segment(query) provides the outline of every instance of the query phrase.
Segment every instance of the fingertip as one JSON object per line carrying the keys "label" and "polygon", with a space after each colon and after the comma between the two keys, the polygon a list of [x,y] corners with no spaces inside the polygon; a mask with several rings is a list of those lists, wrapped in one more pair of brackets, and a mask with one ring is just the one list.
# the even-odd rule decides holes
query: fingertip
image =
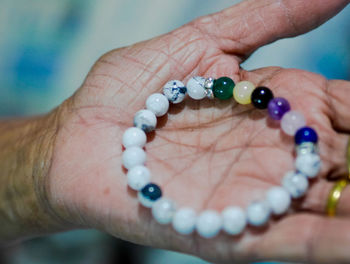
{"label": "fingertip", "polygon": [[205,34],[215,38],[218,44],[223,51],[230,53],[240,54],[242,58],[248,56],[258,48],[282,38],[295,36],[310,31],[325,22],[345,7],[350,2],[343,0],[324,1],[316,0],[309,1],[299,0],[283,0],[285,1],[270,0],[260,1],[248,0],[223,10],[217,13],[197,19],[195,23],[198,28]]}

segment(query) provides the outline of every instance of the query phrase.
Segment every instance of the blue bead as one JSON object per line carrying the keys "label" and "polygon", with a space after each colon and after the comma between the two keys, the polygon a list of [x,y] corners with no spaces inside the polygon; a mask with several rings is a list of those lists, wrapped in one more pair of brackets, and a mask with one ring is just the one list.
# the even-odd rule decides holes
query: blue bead
{"label": "blue bead", "polygon": [[141,191],[143,197],[151,201],[155,201],[161,197],[162,196],[162,192],[159,186],[153,183],[150,183],[146,185]]}
{"label": "blue bead", "polygon": [[304,142],[308,142],[317,143],[318,139],[318,137],[316,131],[310,127],[302,127],[296,132],[295,137],[295,144],[299,145],[303,143]]}

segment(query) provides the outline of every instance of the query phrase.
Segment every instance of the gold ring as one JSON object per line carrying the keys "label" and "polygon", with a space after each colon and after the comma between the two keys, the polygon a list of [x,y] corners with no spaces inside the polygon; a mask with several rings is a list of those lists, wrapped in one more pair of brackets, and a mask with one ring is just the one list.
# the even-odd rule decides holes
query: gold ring
{"label": "gold ring", "polygon": [[347,149],[347,158],[348,174],[348,180],[350,180],[350,136],[349,139]]}
{"label": "gold ring", "polygon": [[348,184],[349,183],[347,179],[343,179],[336,182],[329,194],[327,203],[326,210],[328,216],[335,216],[336,212],[337,205],[341,196],[341,194],[343,190]]}
{"label": "gold ring", "polygon": [[350,180],[350,136],[349,139],[347,146],[347,151],[346,155],[348,171],[348,174],[346,178],[338,181],[335,183],[328,196],[328,199],[326,207],[326,211],[328,216],[335,216],[336,212],[337,205],[341,196],[341,194],[344,188],[349,184]]}

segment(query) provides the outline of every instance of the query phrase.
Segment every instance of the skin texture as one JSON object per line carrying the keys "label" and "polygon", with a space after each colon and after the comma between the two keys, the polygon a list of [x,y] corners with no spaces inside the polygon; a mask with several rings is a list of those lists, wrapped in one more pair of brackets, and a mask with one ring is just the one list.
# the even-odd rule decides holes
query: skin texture
{"label": "skin texture", "polygon": [[[48,144],[53,150],[40,161],[51,160],[39,182],[41,188],[33,188],[41,211],[47,212],[46,218],[39,214],[38,219],[46,223],[49,228],[38,231],[47,232],[76,228],[97,228],[120,238],[142,244],[185,252],[219,263],[269,259],[324,263],[340,263],[349,261],[350,232],[343,232],[348,229],[350,208],[344,201],[350,194],[346,188],[339,204],[339,217],[331,219],[323,216],[327,195],[332,185],[327,179],[335,179],[346,174],[345,151],[350,129],[350,105],[346,99],[350,89],[349,81],[327,80],[319,75],[299,70],[268,67],[249,72],[240,68],[239,64],[259,47],[283,37],[289,37],[304,33],[319,25],[340,11],[349,1],[266,0],[262,1],[247,1],[218,13],[200,18],[168,34],[105,54],[94,65],[80,89],[53,113],[55,122],[49,127],[56,132]],[[293,109],[303,112],[308,124],[317,130],[320,140],[320,153],[323,165],[319,179],[313,181],[307,196],[293,204],[293,213],[278,219],[274,217],[266,228],[248,228],[240,237],[232,237],[222,233],[214,239],[204,239],[195,234],[188,236],[180,236],[169,226],[161,226],[152,219],[151,212],[138,204],[136,193],[127,187],[126,172],[121,163],[122,148],[121,141],[124,130],[131,126],[134,113],[143,108],[147,97],[154,92],[160,92],[163,85],[171,79],[187,80],[194,75],[218,77],[229,76],[235,81],[248,80],[256,84],[270,87],[275,95],[287,98]],[[165,196],[175,200],[179,206],[191,206],[197,210],[212,209],[220,211],[229,205],[247,206],[252,201],[263,198],[268,188],[279,184],[285,172],[293,168],[293,139],[283,134],[278,125],[267,118],[267,112],[248,106],[236,105],[233,101],[205,100],[199,102],[189,99],[178,105],[171,105],[168,115],[159,119],[156,132],[148,135],[147,152],[147,165],[152,173],[152,180],[162,186]],[[24,215],[18,222],[25,221],[28,216]],[[33,229],[32,236],[41,233]],[[14,237],[21,238],[18,231]]]}
{"label": "skin texture", "polygon": [[35,235],[43,234],[57,230],[64,230],[64,226],[61,225],[60,221],[56,221],[49,204],[45,194],[43,182],[47,177],[52,159],[53,147],[53,143],[57,134],[57,127],[59,112],[61,111],[56,110],[46,116],[24,120],[17,120],[2,122],[0,126],[0,166],[1,170],[0,175],[0,221],[1,225],[0,232],[0,245],[8,244],[17,239]]}

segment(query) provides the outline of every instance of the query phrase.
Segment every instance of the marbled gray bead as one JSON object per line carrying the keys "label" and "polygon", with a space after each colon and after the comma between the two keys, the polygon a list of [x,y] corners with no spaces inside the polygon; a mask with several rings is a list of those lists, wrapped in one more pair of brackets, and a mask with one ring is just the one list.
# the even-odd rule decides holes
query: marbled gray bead
{"label": "marbled gray bead", "polygon": [[183,101],[185,97],[187,89],[183,83],[181,81],[177,80],[171,80],[164,85],[163,89],[163,93],[167,98],[169,101],[175,104],[179,103]]}
{"label": "marbled gray bead", "polygon": [[303,196],[306,192],[308,188],[308,180],[305,176],[300,173],[294,172],[295,171],[290,171],[288,172],[287,172],[282,180],[282,186],[290,193],[293,198],[299,198]]}
{"label": "marbled gray bead", "polygon": [[188,82],[187,83],[187,92],[190,97],[196,100],[200,100],[206,97],[206,92],[204,86],[205,80],[206,79],[200,76],[196,76],[191,78],[190,78]]}
{"label": "marbled gray bead", "polygon": [[157,119],[155,115],[152,111],[143,109],[137,112],[134,117],[134,126],[141,129],[145,132],[150,132],[154,130],[156,126],[157,122]]}
{"label": "marbled gray bead", "polygon": [[298,155],[295,162],[296,169],[309,178],[313,178],[316,177],[319,172],[321,168],[321,160],[319,156],[319,155],[312,153],[302,155]]}

